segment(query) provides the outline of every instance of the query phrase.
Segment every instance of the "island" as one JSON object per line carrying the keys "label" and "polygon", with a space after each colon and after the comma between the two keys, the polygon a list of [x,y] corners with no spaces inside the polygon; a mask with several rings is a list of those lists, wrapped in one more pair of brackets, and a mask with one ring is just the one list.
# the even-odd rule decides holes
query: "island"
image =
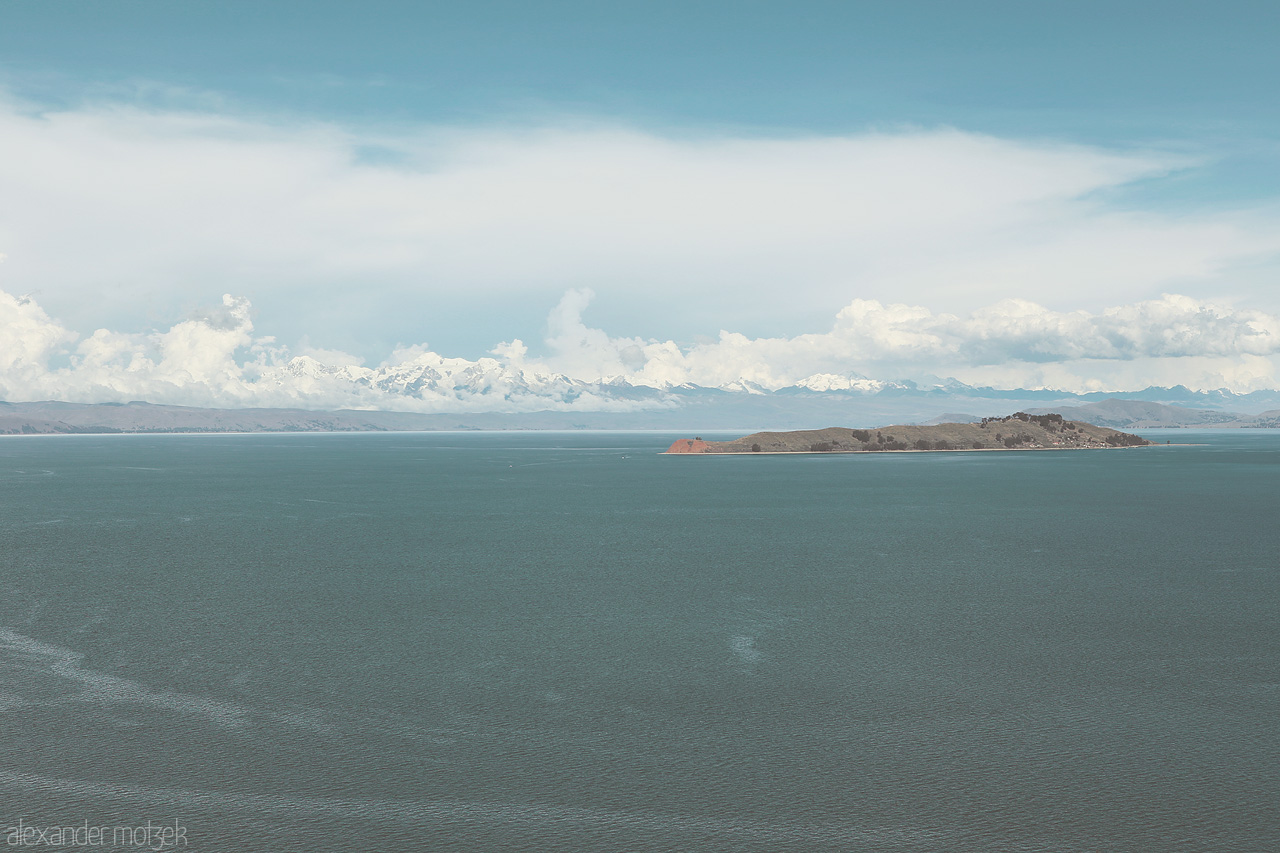
{"label": "island", "polygon": [[761,432],[730,441],[706,441],[700,438],[676,440],[665,453],[672,454],[812,453],[1080,449],[1096,449],[1146,446],[1153,443],[1138,436],[1082,422],[1066,420],[1061,414],[1031,414],[1018,412],[1004,417],[985,418],[973,423],[947,423],[935,425],[895,425],[872,429],[831,428],[782,432]]}

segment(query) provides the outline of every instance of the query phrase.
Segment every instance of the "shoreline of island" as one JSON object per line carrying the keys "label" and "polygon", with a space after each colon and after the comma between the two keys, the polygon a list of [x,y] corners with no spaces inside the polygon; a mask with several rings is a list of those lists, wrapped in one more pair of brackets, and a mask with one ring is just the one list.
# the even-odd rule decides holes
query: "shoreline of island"
{"label": "shoreline of island", "polygon": [[917,454],[922,453],[962,453],[1062,451],[1095,450],[1121,450],[1160,447],[1195,447],[1204,445],[1192,443],[1166,443],[1150,442],[1145,445],[1112,446],[1092,447],[1077,447],[955,448],[947,450],[920,450],[914,449],[883,451],[846,450],[824,451],[801,450],[795,451],[726,451],[695,453],[663,451],[656,455],[715,457],[720,456],[753,456],[838,455]]}
{"label": "shoreline of island", "polygon": [[894,425],[871,429],[837,427],[783,432],[761,432],[726,441],[705,441],[701,437],[676,439],[663,455],[775,455],[785,453],[858,453],[1108,449],[1149,446],[1155,444],[1137,435],[1068,419],[1057,413],[1038,415],[1016,412],[1007,416],[983,418],[979,422],[926,425]]}

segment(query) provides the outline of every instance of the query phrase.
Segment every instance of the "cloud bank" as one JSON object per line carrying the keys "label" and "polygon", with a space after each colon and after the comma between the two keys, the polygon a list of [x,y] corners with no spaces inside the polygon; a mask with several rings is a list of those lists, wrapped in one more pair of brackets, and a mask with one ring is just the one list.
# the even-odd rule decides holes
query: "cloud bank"
{"label": "cloud bank", "polygon": [[[995,137],[946,128],[881,130],[836,136],[769,137],[696,130],[660,133],[607,122],[554,118],[537,125],[407,126],[369,130],[208,109],[154,110],[111,101],[50,109],[0,96],[0,396],[12,400],[149,401],[200,405],[395,408],[429,411],[576,409],[662,405],[661,395],[630,394],[625,387],[691,384],[745,391],[790,387],[875,391],[884,380],[939,376],[1001,387],[1115,390],[1174,384],[1245,391],[1276,386],[1280,218],[1273,203],[1234,210],[1152,209],[1136,191],[1196,170],[1198,159],[1158,150],[1125,150]],[[226,289],[253,299],[229,296],[209,310],[199,307]],[[551,305],[544,330],[530,328]]]}
{"label": "cloud bank", "polygon": [[[857,298],[959,313],[1006,299],[1025,299],[1059,311],[1149,300],[1166,291],[1280,309],[1265,273],[1280,248],[1280,222],[1273,208],[1227,211],[1147,210],[1124,192],[1197,167],[1194,159],[1155,150],[1123,150],[1002,138],[950,129],[902,129],[835,136],[760,137],[714,131],[658,133],[604,122],[552,118],[540,125],[412,126],[373,130],[204,110],[150,110],[108,101],[52,110],[0,96],[0,251],[10,257],[0,270],[0,288],[37,291],[47,308],[81,331],[99,324],[136,332],[188,311],[215,292],[248,293],[282,340],[329,340],[369,358],[378,347],[424,335],[475,354],[568,289],[592,288],[613,317],[680,341],[722,326],[753,334],[800,334]],[[152,316],[138,316],[140,301],[155,306]]]}
{"label": "cloud bank", "polygon": [[1180,384],[1248,390],[1275,386],[1274,358],[1280,351],[1280,318],[1260,311],[1235,309],[1172,294],[1095,313],[1054,311],[1026,300],[1005,300],[963,316],[933,312],[924,307],[856,299],[838,313],[829,331],[796,336],[751,338],[739,333],[721,332],[717,341],[683,348],[674,342],[612,337],[586,326],[580,315],[591,293],[577,290],[566,295],[550,318],[552,364],[580,372],[624,376],[630,381],[659,387],[687,383],[723,388],[743,381],[771,389],[805,383],[817,374],[843,376],[871,373],[884,379],[938,373],[974,384],[1081,391],[1138,388],[1151,384]]}
{"label": "cloud bank", "polygon": [[1277,387],[1280,317],[1169,295],[1098,312],[1057,312],[1027,301],[1002,301],[964,316],[933,312],[923,307],[856,299],[839,312],[827,331],[788,337],[752,337],[726,330],[714,341],[684,346],[670,340],[615,336],[587,325],[583,315],[594,294],[571,289],[550,312],[539,356],[520,338],[497,344],[489,357],[472,360],[445,356],[423,345],[400,347],[376,368],[346,361],[340,352],[297,354],[255,330],[248,300],[227,295],[216,308],[202,310],[164,330],[134,334],[100,329],[82,338],[50,316],[33,299],[0,292],[0,398],[10,400],[131,401],[224,407],[364,408],[427,412],[620,411],[673,404],[660,393],[642,391],[689,384],[749,393],[798,386],[820,391],[876,392],[886,380],[936,375],[955,377],[969,384],[1071,391],[1132,390],[1154,384],[1249,391]]}

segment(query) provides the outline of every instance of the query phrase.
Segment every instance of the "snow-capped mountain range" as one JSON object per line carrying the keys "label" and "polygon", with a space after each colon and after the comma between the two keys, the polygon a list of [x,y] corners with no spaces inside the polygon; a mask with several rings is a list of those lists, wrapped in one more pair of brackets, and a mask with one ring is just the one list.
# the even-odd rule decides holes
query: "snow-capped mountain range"
{"label": "snow-capped mountain range", "polygon": [[729,406],[731,400],[779,398],[842,401],[888,399],[929,401],[940,405],[944,400],[1081,403],[1115,397],[1174,405],[1255,413],[1280,405],[1280,392],[1267,390],[1238,395],[1227,390],[1194,391],[1183,386],[1168,388],[1150,387],[1139,391],[1077,393],[1048,389],[1000,389],[969,385],[954,379],[930,377],[928,381],[872,379],[858,374],[817,373],[786,387],[771,389],[743,379],[713,387],[685,384],[658,387],[632,383],[622,376],[606,377],[595,382],[514,366],[486,357],[473,362],[429,353],[399,364],[379,367],[331,366],[307,356],[295,357],[280,367],[264,369],[259,382],[273,387],[305,407],[306,400],[350,396],[355,408],[447,412],[587,411],[618,412],[678,408],[698,399],[716,399]]}

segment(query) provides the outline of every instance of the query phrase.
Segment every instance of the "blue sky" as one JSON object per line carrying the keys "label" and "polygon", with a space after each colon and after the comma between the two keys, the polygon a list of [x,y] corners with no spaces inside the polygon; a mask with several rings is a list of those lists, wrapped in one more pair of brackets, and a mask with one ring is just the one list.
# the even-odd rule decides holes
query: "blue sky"
{"label": "blue sky", "polygon": [[889,123],[953,124],[997,133],[1066,135],[1083,141],[1127,144],[1134,139],[1211,139],[1275,135],[1280,109],[1269,91],[1280,70],[1273,34],[1280,30],[1280,7],[1271,2],[910,2],[880,3],[642,2],[331,2],[81,2],[7,3],[0,12],[0,55],[11,85],[54,98],[79,98],[96,88],[152,82],[226,95],[251,108],[357,120],[468,122],[548,110],[617,116],[655,124],[722,124],[745,129],[842,132]]}
{"label": "blue sky", "polygon": [[[1273,354],[1255,341],[1280,310],[1274,287],[1280,216],[1280,106],[1271,89],[1280,77],[1280,4],[1257,2],[534,3],[126,2],[0,4],[0,129],[10,154],[0,177],[0,291],[30,295],[60,332],[10,325],[55,347],[21,350],[51,370],[76,362],[95,329],[135,338],[218,312],[224,292],[252,303],[253,332],[234,358],[284,359],[299,354],[378,365],[397,348],[475,359],[515,340],[541,370],[645,372],[634,352],[666,343],[689,354],[738,333],[792,366],[770,374],[918,372],[1010,383],[1172,383],[1274,387]],[[1158,303],[1168,293],[1203,306],[1179,336],[1212,333],[1254,342],[1235,355],[1219,344],[1058,354],[1058,373],[1027,353],[1026,310],[1004,308],[995,333],[990,307],[1011,299],[1031,302],[1058,318]],[[919,346],[897,325],[892,346],[823,349],[803,336],[829,335],[857,300],[910,305],[985,340],[1006,335],[1007,350]],[[719,381],[739,368],[730,360],[705,373]],[[742,363],[741,375],[764,375],[758,363]]]}

